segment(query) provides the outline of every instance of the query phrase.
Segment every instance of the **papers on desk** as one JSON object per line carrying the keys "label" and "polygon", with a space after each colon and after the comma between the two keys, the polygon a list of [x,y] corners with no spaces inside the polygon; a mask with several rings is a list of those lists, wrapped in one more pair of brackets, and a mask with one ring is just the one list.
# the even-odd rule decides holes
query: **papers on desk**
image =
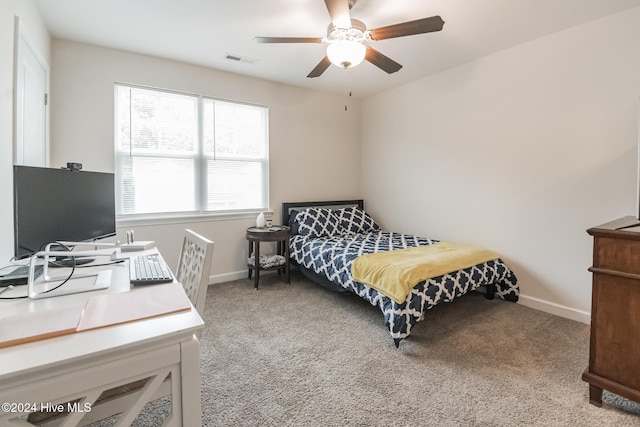
{"label": "papers on desk", "polygon": [[191,310],[191,304],[181,285],[174,283],[169,284],[157,285],[141,288],[136,288],[128,292],[106,294],[94,296],[89,300],[79,321],[77,332],[87,331],[98,328],[120,324],[183,311]]}
{"label": "papers on desk", "polygon": [[58,310],[49,310],[42,312],[35,313],[31,312],[4,318],[0,321],[0,348],[6,347],[68,334],[75,333],[80,318],[84,308],[80,306],[72,309]]}
{"label": "papers on desk", "polygon": [[190,310],[192,306],[181,285],[173,283],[137,288],[127,292],[114,293],[92,296],[87,302],[85,306],[74,309],[58,310],[49,310],[38,312],[33,312],[2,318],[0,324],[0,348],[21,344],[68,334],[76,333]]}

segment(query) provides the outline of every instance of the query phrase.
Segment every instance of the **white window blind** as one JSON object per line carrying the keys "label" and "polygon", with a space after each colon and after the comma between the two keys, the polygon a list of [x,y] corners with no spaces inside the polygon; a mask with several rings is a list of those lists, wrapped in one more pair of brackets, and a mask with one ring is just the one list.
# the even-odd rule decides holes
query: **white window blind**
{"label": "white window blind", "polygon": [[116,165],[118,213],[124,215],[167,213],[203,213],[240,211],[266,209],[268,205],[268,110],[264,107],[236,103],[199,96],[117,84],[115,92],[116,102]]}

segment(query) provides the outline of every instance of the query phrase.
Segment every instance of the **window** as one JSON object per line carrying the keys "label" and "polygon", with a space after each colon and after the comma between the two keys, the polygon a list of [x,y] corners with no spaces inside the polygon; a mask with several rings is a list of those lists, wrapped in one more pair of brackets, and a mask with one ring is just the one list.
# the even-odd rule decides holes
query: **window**
{"label": "window", "polygon": [[115,89],[116,191],[118,215],[125,215],[169,213],[180,214],[228,212],[266,209],[268,205],[268,109],[263,107],[218,100],[201,96],[117,84]]}

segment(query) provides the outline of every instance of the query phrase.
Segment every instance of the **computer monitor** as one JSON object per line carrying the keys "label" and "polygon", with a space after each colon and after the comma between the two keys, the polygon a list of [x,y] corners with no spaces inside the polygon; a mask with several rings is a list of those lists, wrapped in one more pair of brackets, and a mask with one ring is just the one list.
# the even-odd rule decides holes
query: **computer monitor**
{"label": "computer monitor", "polygon": [[114,173],[93,172],[74,169],[58,169],[15,165],[13,174],[14,196],[14,254],[16,259],[28,257],[39,251],[44,250],[47,244],[59,241],[84,242],[105,238],[116,234]]}

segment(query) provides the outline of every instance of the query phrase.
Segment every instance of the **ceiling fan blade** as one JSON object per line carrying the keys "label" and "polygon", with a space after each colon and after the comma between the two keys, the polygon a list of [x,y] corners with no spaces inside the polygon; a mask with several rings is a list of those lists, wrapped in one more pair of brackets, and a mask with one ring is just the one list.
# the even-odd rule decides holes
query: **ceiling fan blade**
{"label": "ceiling fan blade", "polygon": [[328,56],[325,56],[317,66],[306,76],[309,78],[313,78],[318,77],[323,74],[323,73],[331,64],[330,60],[329,60]]}
{"label": "ceiling fan blade", "polygon": [[351,21],[349,4],[348,0],[325,0],[325,3],[332,21],[333,25],[338,28],[346,29],[351,28]]}
{"label": "ceiling fan blade", "polygon": [[304,37],[255,37],[254,40],[259,43],[321,43],[323,38]]}
{"label": "ceiling fan blade", "polygon": [[366,50],[365,59],[366,60],[389,74],[399,71],[402,67],[402,65],[398,63],[374,49],[368,46]]}
{"label": "ceiling fan blade", "polygon": [[370,31],[370,37],[374,40],[381,40],[412,35],[439,31],[443,29],[444,22],[440,16],[432,16],[432,17],[420,19],[393,25],[378,28]]}

